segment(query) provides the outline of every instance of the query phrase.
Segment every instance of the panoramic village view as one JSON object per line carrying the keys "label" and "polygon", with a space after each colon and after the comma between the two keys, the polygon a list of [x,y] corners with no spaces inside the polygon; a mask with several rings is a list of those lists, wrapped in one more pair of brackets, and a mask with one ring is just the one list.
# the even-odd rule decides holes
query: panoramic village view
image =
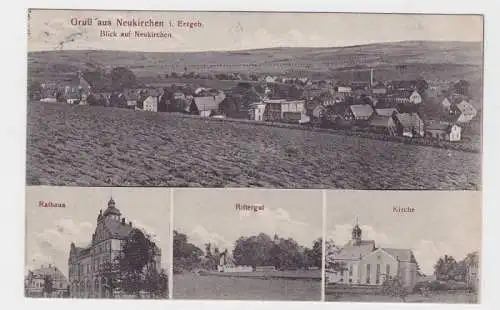
{"label": "panoramic village view", "polygon": [[[109,189],[61,188],[46,191],[42,189],[30,188],[27,194],[27,224],[26,253],[25,296],[37,298],[79,298],[164,299],[168,298],[168,264],[170,251],[169,242],[169,208],[164,200],[165,195],[159,191],[145,190],[141,193],[132,189],[114,191],[114,197],[108,195]],[[137,207],[144,203],[154,206],[147,209],[154,213],[154,219],[143,216],[137,217],[145,209]],[[156,222],[153,230],[148,224]],[[136,218],[127,218],[133,214]],[[83,198],[89,194],[91,198]]]}
{"label": "panoramic village view", "polygon": [[351,192],[329,192],[327,200],[327,230],[325,256],[325,301],[348,301],[442,303],[479,303],[481,228],[480,195],[476,192],[428,192],[424,193],[394,192],[363,194]]}
{"label": "panoramic village view", "polygon": [[[465,34],[439,37],[436,41],[413,39],[432,35],[401,35],[402,41],[386,42],[366,37],[363,44],[339,47],[332,37],[330,47],[314,47],[310,41],[294,41],[292,46],[253,42],[258,49],[213,48],[186,52],[164,45],[138,46],[126,50],[118,43],[98,42],[78,36],[50,48],[43,43],[51,38],[40,29],[30,39],[43,47],[28,53],[28,106],[27,183],[33,185],[224,187],[379,189],[447,189],[480,190],[482,102],[482,45],[479,28],[474,34],[475,41]],[[381,20],[392,18],[366,15],[366,19],[377,18]],[[448,16],[435,17],[445,23]],[[422,27],[430,27],[431,23],[422,21]],[[257,30],[255,35],[274,30]],[[91,48],[105,44],[106,48]]]}

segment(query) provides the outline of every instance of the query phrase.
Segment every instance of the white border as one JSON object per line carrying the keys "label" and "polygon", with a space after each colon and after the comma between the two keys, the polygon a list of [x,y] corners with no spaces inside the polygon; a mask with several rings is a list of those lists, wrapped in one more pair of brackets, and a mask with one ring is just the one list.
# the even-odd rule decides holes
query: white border
{"label": "white border", "polygon": [[[23,308],[61,310],[70,308],[74,310],[96,307],[109,307],[123,310],[134,309],[164,309],[168,307],[183,309],[211,308],[220,310],[231,309],[274,309],[280,307],[291,309],[302,309],[306,307],[316,309],[399,309],[470,309],[497,309],[499,302],[498,293],[499,269],[496,265],[498,259],[498,224],[497,186],[498,157],[496,153],[499,138],[494,134],[499,120],[498,85],[496,77],[500,71],[498,67],[499,50],[496,29],[500,29],[498,23],[500,16],[496,1],[376,0],[352,0],[334,3],[330,0],[283,1],[254,0],[250,1],[224,0],[201,1],[185,0],[174,3],[160,0],[152,1],[148,0],[138,1],[126,0],[118,1],[90,0],[83,1],[67,0],[49,0],[9,1],[3,3],[1,27],[3,62],[2,73],[3,107],[1,115],[2,167],[2,226],[2,253],[0,257],[2,269],[2,305],[7,309]],[[23,298],[24,224],[26,113],[25,101],[26,89],[26,31],[27,7],[97,9],[240,10],[365,12],[424,13],[485,13],[485,41],[484,126],[483,193],[484,201],[483,276],[482,304],[467,306],[459,305],[399,304],[323,303],[250,302],[164,301],[111,301],[89,300],[39,300]]]}

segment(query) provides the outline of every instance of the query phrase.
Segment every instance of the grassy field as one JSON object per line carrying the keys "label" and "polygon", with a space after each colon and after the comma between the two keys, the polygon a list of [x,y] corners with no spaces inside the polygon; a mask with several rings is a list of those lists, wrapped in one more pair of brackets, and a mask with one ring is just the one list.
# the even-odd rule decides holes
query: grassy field
{"label": "grassy field", "polygon": [[275,300],[320,301],[321,297],[321,282],[317,281],[297,279],[263,279],[236,277],[200,276],[192,274],[173,275],[173,299],[215,299],[238,300]]}
{"label": "grassy field", "polygon": [[214,122],[202,119],[182,118],[167,113],[139,112],[123,109],[55,104],[30,103],[28,108],[27,181],[28,185],[131,186],[237,187],[306,188],[373,189],[417,189],[458,190],[481,189],[480,172],[481,156],[477,154],[334,134],[246,124]]}
{"label": "grassy field", "polygon": [[281,278],[296,279],[300,279],[321,280],[321,270],[285,270],[283,271],[275,271],[261,272],[257,271],[251,272],[215,272],[207,273],[208,276],[233,277],[236,276],[240,277],[257,278]]}
{"label": "grassy field", "polygon": [[[417,294],[412,294],[407,296],[405,302],[418,303],[446,303],[469,304],[478,303],[478,296],[474,293],[463,293],[441,292],[434,292],[427,297]],[[347,295],[339,296],[325,295],[325,301],[346,302],[404,302],[399,298],[381,295]]]}

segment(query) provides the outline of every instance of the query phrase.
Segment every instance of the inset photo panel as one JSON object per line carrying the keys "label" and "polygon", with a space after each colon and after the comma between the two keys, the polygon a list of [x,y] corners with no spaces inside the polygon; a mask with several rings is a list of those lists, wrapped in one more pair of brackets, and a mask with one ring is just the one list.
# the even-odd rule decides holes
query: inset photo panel
{"label": "inset photo panel", "polygon": [[170,189],[143,188],[41,187],[27,187],[26,201],[25,297],[47,298],[165,299],[169,298],[169,272],[171,265]]}
{"label": "inset photo panel", "polygon": [[310,190],[217,189],[175,189],[174,193],[173,280],[173,299],[251,300],[282,300],[321,301],[322,219],[322,192]]}
{"label": "inset photo panel", "polygon": [[481,192],[419,192],[413,191],[395,192],[327,191],[326,200],[325,275],[325,301],[368,302],[466,303],[479,303],[480,280],[481,222]]}

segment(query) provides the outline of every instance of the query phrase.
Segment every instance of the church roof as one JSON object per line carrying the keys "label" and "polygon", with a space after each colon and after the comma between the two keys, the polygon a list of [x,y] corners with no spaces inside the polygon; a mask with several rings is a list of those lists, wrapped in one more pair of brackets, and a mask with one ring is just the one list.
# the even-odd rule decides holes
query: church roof
{"label": "church roof", "polygon": [[380,248],[387,253],[400,261],[407,262],[416,262],[416,261],[411,250],[409,249],[386,248],[385,248]]}
{"label": "church roof", "polygon": [[359,259],[375,250],[375,240],[362,240],[359,244],[355,245],[351,242],[347,243],[344,247],[340,249],[335,258],[335,259],[344,260]]}

